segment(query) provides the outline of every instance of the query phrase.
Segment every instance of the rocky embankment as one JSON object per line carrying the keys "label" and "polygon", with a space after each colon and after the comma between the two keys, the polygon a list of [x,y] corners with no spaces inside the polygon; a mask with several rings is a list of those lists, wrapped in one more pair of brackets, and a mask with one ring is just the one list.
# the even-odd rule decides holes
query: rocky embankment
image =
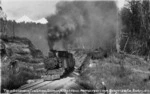
{"label": "rocky embankment", "polygon": [[34,47],[34,46],[31,42],[31,41],[25,38],[13,37],[4,37],[0,39],[1,43],[1,69],[2,73],[1,74],[2,79],[1,86],[2,84],[2,89],[14,89],[19,87],[27,82],[27,80],[31,79],[35,79],[40,78],[40,76],[37,71],[44,70],[45,68],[44,69],[43,57],[44,59],[42,52]]}

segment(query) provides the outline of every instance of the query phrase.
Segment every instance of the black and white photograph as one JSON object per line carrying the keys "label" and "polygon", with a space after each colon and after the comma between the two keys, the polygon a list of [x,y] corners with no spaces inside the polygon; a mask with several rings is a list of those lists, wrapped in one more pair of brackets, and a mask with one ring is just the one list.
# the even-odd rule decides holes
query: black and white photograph
{"label": "black and white photograph", "polygon": [[150,94],[150,0],[0,0],[0,84],[1,94]]}

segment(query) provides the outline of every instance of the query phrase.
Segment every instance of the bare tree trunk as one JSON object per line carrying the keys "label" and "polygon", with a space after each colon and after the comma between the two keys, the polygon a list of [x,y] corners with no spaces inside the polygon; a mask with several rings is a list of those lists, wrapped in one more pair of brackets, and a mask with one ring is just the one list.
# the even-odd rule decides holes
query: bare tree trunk
{"label": "bare tree trunk", "polygon": [[125,51],[128,43],[129,41],[129,37],[128,37],[124,46],[123,51]]}
{"label": "bare tree trunk", "polygon": [[13,22],[13,38],[15,38],[15,22]]}
{"label": "bare tree trunk", "polygon": [[6,23],[6,15],[3,11],[2,7],[1,6],[1,0],[0,3],[0,27],[1,25],[0,30],[0,37],[7,35],[6,34],[6,29],[5,31]]}
{"label": "bare tree trunk", "polygon": [[119,30],[116,34],[116,49],[118,54],[120,51],[120,46],[121,36],[120,32],[121,33]]}

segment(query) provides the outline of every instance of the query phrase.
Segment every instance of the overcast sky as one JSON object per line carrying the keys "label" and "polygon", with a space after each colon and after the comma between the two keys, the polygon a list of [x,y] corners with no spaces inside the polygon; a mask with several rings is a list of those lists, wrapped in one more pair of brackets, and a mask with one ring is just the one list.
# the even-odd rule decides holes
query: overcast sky
{"label": "overcast sky", "polygon": [[[59,0],[0,0],[2,1],[2,5],[3,9],[7,15],[8,19],[14,19],[16,20],[20,18],[25,15],[34,20],[37,20],[52,14],[55,13],[55,6],[58,1],[61,1]],[[122,7],[124,3],[124,0],[117,0],[119,1],[118,3],[119,7]]]}
{"label": "overcast sky", "polygon": [[2,0],[2,6],[9,19],[17,19],[25,15],[34,20],[36,20],[47,16],[55,12],[55,6],[58,1],[58,0],[49,1],[47,0],[48,1],[44,0],[29,0],[31,1],[27,0]]}

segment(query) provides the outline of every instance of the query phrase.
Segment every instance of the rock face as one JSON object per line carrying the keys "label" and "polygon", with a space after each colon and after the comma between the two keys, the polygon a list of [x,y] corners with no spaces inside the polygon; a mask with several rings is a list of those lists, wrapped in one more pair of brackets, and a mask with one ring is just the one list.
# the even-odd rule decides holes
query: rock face
{"label": "rock face", "polygon": [[19,87],[24,84],[25,84],[28,79],[35,79],[40,78],[40,76],[37,71],[41,69],[44,70],[43,55],[41,51],[35,48],[31,41],[25,38],[13,37],[4,37],[0,39],[1,43],[1,48],[0,50],[1,54],[1,58],[2,66],[1,65],[2,73],[2,89],[14,89]]}

